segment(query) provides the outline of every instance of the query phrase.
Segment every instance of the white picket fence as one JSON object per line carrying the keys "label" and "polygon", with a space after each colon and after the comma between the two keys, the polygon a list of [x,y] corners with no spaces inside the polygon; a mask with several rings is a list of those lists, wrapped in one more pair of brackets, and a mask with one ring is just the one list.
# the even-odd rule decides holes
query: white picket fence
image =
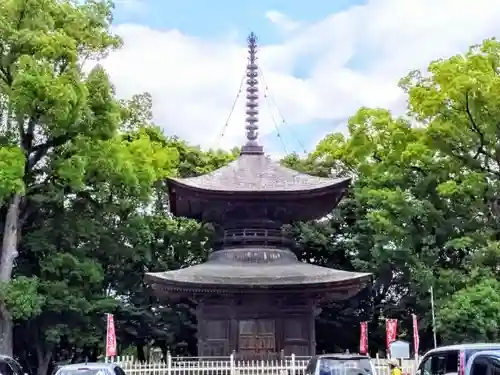
{"label": "white picket fence", "polygon": [[[114,358],[112,361],[118,364],[123,368],[127,375],[304,375],[305,369],[310,357],[298,357],[293,355],[277,360],[268,360],[254,361],[236,360],[233,356],[229,357],[208,357],[204,358],[194,357],[176,357],[168,356],[166,361],[145,362],[138,362],[132,357],[127,356]],[[390,371],[386,359],[378,358],[373,358],[377,374],[375,375],[390,375]],[[415,375],[417,362],[413,360],[408,360],[402,362],[402,369],[403,375]]]}

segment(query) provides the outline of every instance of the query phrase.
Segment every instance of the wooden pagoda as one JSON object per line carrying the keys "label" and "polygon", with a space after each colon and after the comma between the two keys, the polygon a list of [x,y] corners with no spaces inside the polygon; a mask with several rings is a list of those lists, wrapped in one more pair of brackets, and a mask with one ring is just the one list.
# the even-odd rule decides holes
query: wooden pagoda
{"label": "wooden pagoda", "polygon": [[240,157],[228,165],[208,174],[190,178],[169,178],[168,183],[170,209],[173,214],[212,223],[218,235],[218,244],[205,263],[177,270],[146,274],[146,280],[162,298],[191,297],[197,302],[198,356],[226,356],[234,351],[244,358],[271,357],[278,354],[315,355],[315,318],[322,303],[349,298],[357,293],[370,282],[370,274],[356,273],[322,267],[300,262],[292,251],[293,241],[285,235],[282,226],[297,221],[304,221],[324,217],[335,208],[351,181],[347,178],[332,179],[310,176],[284,167],[265,156],[262,147],[258,143],[258,69],[256,57],[256,38],[253,33],[248,37],[249,47],[246,87],[247,106],[246,131],[247,143],[242,147]]}

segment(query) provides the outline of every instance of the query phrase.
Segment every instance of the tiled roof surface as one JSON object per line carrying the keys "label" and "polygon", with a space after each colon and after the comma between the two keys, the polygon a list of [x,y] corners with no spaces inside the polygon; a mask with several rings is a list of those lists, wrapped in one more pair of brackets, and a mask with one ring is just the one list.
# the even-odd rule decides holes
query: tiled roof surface
{"label": "tiled roof surface", "polygon": [[257,192],[261,191],[276,192],[296,192],[312,190],[326,187],[348,182],[351,178],[340,178],[336,179],[317,177],[302,173],[282,166],[264,155],[254,154],[243,154],[239,158],[227,165],[211,173],[195,177],[187,178],[173,178],[169,179],[169,183],[174,182],[190,187],[211,191],[240,192]]}

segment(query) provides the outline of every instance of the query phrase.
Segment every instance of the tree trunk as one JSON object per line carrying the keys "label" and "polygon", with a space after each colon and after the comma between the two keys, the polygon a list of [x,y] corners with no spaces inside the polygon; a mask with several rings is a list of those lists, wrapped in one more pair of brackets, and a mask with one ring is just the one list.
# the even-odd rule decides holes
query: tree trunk
{"label": "tree trunk", "polygon": [[99,356],[100,350],[98,345],[94,345],[91,352],[91,357],[90,355],[89,361],[93,362],[97,362]]}
{"label": "tree trunk", "polygon": [[44,350],[42,345],[38,344],[36,345],[37,361],[37,375],[46,375],[48,374],[48,370],[52,356],[52,350]]}
{"label": "tree trunk", "polygon": [[136,348],[138,360],[140,362],[145,362],[146,360],[146,356],[145,352],[144,343],[140,342],[137,342],[136,344]]}
{"label": "tree trunk", "polygon": [[13,328],[14,326],[12,317],[7,308],[4,302],[0,302],[0,354],[12,356],[13,352]]}
{"label": "tree trunk", "polygon": [[[3,237],[0,261],[0,282],[5,283],[10,282],[13,268],[14,261],[18,254],[19,219],[21,199],[21,194],[15,194],[11,199],[8,206],[3,233]],[[6,355],[12,355],[13,335],[13,324],[12,317],[6,306],[5,302],[0,302],[0,353]]]}

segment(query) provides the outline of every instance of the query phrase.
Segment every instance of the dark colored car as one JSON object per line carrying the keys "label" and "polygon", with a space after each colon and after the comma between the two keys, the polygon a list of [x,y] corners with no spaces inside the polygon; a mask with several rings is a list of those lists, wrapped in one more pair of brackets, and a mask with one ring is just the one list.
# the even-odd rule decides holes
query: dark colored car
{"label": "dark colored car", "polygon": [[465,370],[465,375],[500,375],[500,350],[493,351],[479,351],[472,355],[467,363]]}
{"label": "dark colored car", "polygon": [[26,375],[26,374],[19,363],[11,357],[2,355],[0,355],[0,374],[5,375]]}
{"label": "dark colored car", "polygon": [[475,344],[465,344],[446,346],[433,349],[426,353],[422,358],[417,371],[416,375],[465,375],[465,366],[473,355],[479,352],[500,350],[500,343],[479,343]]}
{"label": "dark colored car", "polygon": [[55,375],[125,375],[124,371],[121,367],[116,364],[112,363],[81,363],[77,364],[72,364],[60,366],[54,374]]}
{"label": "dark colored car", "polygon": [[310,359],[305,371],[305,375],[376,375],[375,367],[370,357],[358,354],[325,354],[323,355],[315,356]]}

